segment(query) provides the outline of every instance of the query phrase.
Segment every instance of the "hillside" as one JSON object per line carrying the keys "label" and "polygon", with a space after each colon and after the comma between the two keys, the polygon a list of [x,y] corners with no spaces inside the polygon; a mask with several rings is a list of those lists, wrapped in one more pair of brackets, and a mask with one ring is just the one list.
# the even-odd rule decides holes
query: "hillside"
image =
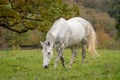
{"label": "hillside", "polygon": [[117,40],[117,34],[119,34],[119,24],[117,29],[116,27],[116,23],[117,25],[118,23],[115,17],[113,19],[110,15],[114,12],[114,9],[112,13],[112,7],[118,3],[120,1],[116,0],[105,0],[107,1],[101,0],[86,0],[88,1],[82,0],[61,0],[55,1],[57,0],[52,1],[38,0],[39,1],[29,0],[31,1],[22,0],[18,1],[14,0],[2,0],[0,6],[0,49],[12,48],[13,49],[18,49],[22,46],[26,47],[33,46],[40,46],[40,44],[39,42],[44,40],[47,32],[48,31],[55,20],[61,17],[68,19],[72,17],[79,16],[84,18],[90,22],[93,26],[97,34],[98,46],[98,48],[103,49],[101,48],[114,49],[119,49],[120,47],[120,42],[118,38]]}
{"label": "hillside", "polygon": [[114,4],[118,2],[119,1],[113,0],[105,0],[107,1],[101,0],[86,0],[88,1],[82,0],[64,0],[69,6],[73,5],[77,5],[79,7],[80,13],[80,17],[82,17],[89,21],[90,21],[94,28],[97,34],[97,36],[98,44],[99,48],[111,48],[109,49],[116,47],[114,48],[118,47],[116,48],[120,47],[119,44],[120,46],[119,40],[116,42],[117,30],[115,26],[116,25],[116,21],[115,18],[112,18],[109,13],[109,12],[112,8]]}

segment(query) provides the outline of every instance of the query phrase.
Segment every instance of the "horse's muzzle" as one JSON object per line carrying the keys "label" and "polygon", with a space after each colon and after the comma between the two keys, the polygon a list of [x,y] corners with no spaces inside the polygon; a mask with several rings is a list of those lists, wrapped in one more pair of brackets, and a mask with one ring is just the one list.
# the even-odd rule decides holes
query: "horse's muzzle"
{"label": "horse's muzzle", "polygon": [[46,70],[49,66],[50,65],[45,65],[44,67]]}

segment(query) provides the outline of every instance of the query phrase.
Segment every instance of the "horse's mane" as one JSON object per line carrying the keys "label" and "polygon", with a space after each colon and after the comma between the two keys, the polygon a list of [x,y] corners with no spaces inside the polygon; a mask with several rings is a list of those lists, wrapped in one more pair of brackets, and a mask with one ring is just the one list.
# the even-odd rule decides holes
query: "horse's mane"
{"label": "horse's mane", "polygon": [[54,23],[53,25],[55,25],[59,23],[60,22],[66,21],[65,20],[65,19],[61,17],[62,18],[57,19]]}
{"label": "horse's mane", "polygon": [[52,32],[53,34],[54,30],[55,32],[57,28],[58,30],[58,25],[60,30],[62,27],[60,25],[63,24],[64,26],[63,22],[64,23],[67,21],[63,18],[59,18],[61,19],[57,19],[54,23],[51,28],[48,32],[46,38],[51,37],[49,36],[53,36]]}
{"label": "horse's mane", "polygon": [[57,25],[61,25],[62,22],[63,24],[66,20],[63,18],[59,18],[61,19],[57,19],[54,23],[51,28],[48,32],[49,33],[55,30],[57,26]]}

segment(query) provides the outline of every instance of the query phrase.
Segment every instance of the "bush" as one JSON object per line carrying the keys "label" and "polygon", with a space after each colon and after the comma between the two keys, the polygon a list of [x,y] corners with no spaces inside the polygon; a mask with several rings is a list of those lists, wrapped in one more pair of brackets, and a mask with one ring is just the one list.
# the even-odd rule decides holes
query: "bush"
{"label": "bush", "polygon": [[109,49],[116,49],[120,50],[120,39],[119,39],[115,41],[110,45]]}

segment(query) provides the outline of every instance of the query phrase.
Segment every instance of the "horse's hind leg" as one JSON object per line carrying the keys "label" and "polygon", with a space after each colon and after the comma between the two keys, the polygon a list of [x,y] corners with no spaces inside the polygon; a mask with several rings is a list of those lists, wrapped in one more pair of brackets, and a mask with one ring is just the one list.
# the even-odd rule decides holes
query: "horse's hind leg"
{"label": "horse's hind leg", "polygon": [[76,53],[75,49],[72,48],[71,50],[72,52],[72,56],[70,60],[69,67],[70,69],[71,67],[74,62],[74,58],[76,57]]}
{"label": "horse's hind leg", "polygon": [[86,42],[84,41],[82,41],[82,64],[84,64],[84,60],[86,56]]}

